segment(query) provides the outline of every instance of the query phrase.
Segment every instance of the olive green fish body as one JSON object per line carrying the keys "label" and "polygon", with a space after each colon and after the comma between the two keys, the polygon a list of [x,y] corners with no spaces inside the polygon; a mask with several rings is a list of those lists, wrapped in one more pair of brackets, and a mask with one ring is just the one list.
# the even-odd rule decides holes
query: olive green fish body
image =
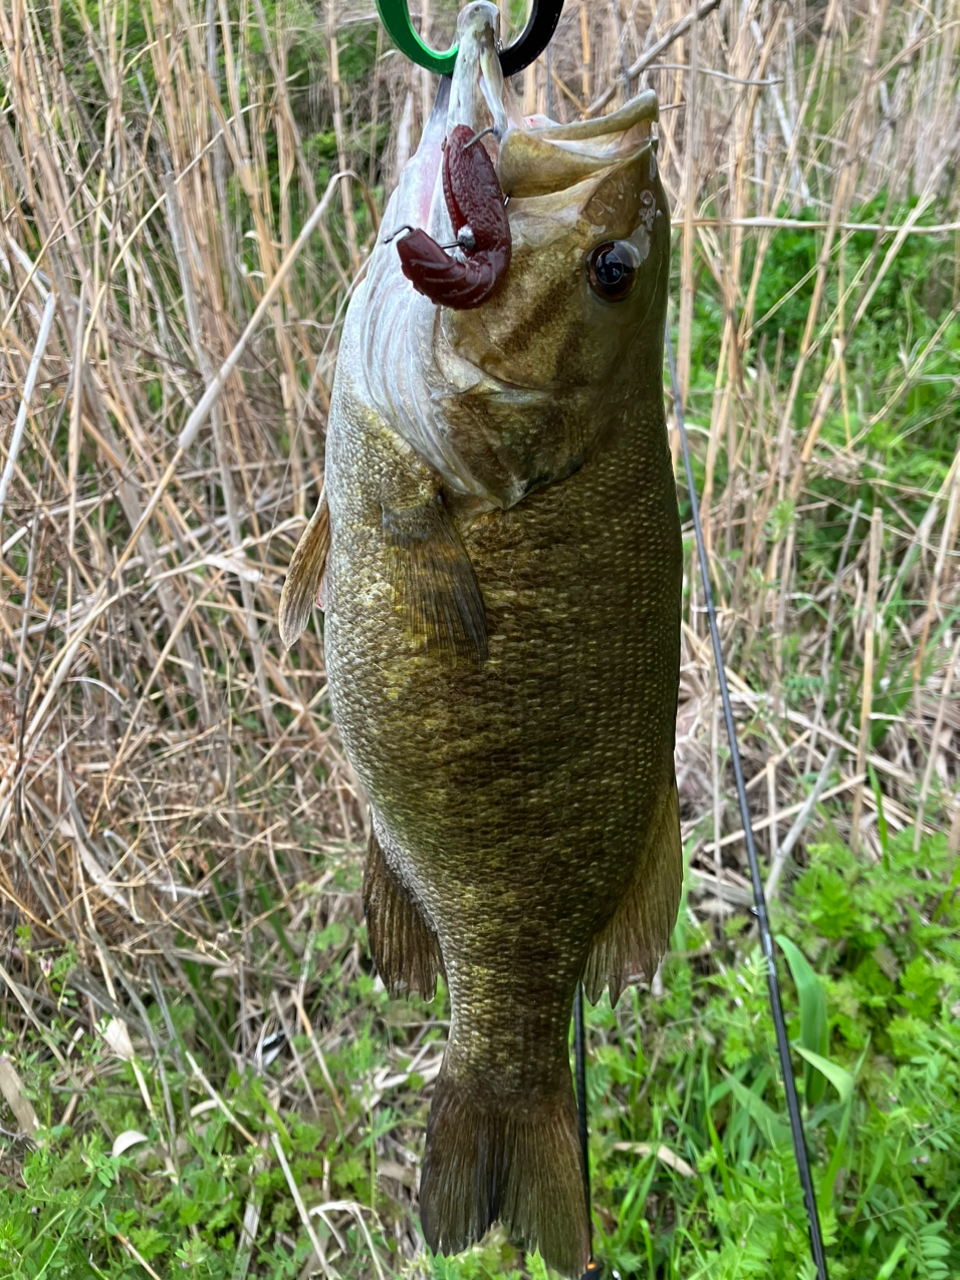
{"label": "olive green fish body", "polygon": [[484,128],[484,107],[510,120],[495,151],[514,239],[510,268],[500,293],[474,310],[451,312],[414,292],[389,245],[378,246],[345,323],[328,431],[324,497],[292,563],[280,616],[285,639],[296,635],[323,570],[326,660],[333,708],[348,756],[371,801],[373,830],[364,890],[371,948],[386,985],[432,993],[438,973],[446,975],[451,1005],[450,1035],[430,1114],[421,1184],[421,1213],[427,1242],[447,1253],[465,1247],[498,1218],[566,1275],[584,1269],[589,1237],[568,1056],[569,1016],[578,979],[594,1001],[608,985],[613,999],[633,973],[651,978],[669,937],[679,900],[681,863],[673,748],[679,667],[681,542],[662,395],[662,350],[670,224],[649,129],[656,105],[649,95],[622,109],[612,124],[530,128],[520,121],[497,74],[491,5],[480,2],[461,15],[461,50],[448,101],[445,91],[385,216],[385,228],[416,221],[443,243],[446,212],[436,193],[440,143],[458,123]]}
{"label": "olive green fish body", "polygon": [[[374,807],[375,851],[437,941],[436,962],[418,982],[428,992],[441,962],[451,991],[451,1027],[441,1083],[462,1092],[478,1116],[519,1111],[535,1131],[561,1098],[572,1176],[548,1197],[568,1237],[550,1259],[572,1274],[584,1261],[579,1154],[575,1146],[567,1041],[573,993],[598,937],[627,902],[634,932],[611,956],[602,952],[588,984],[593,999],[608,980],[616,995],[628,971],[652,974],[672,926],[680,887],[673,751],[678,672],[680,541],[671,466],[660,405],[652,398],[602,438],[580,469],[561,484],[541,488],[509,511],[484,514],[462,530],[462,546],[473,567],[486,611],[488,656],[483,665],[445,665],[409,634],[394,585],[402,550],[383,537],[383,496],[400,503],[403,476],[411,497],[423,496],[424,469],[391,439],[390,429],[344,407],[329,436],[327,481],[333,534],[327,571],[325,639],[331,694],[341,735]],[[488,1225],[480,1215],[438,1240],[460,1248]],[[542,1226],[514,1216],[513,1229],[546,1247]],[[396,985],[411,980],[400,954],[384,975]],[[414,926],[397,944],[412,949],[425,945]],[[360,484],[338,484],[340,465]]]}
{"label": "olive green fish body", "polygon": [[[675,491],[660,398],[636,404],[626,421],[612,425],[575,475],[537,490],[515,507],[474,517],[459,528],[463,551],[475,573],[486,617],[488,655],[484,663],[447,665],[409,632],[395,585],[404,552],[384,531],[384,503],[422,499],[437,478],[393,437],[388,424],[371,422],[344,397],[328,436],[327,489],[333,535],[327,566],[325,642],[332,700],[347,752],[373,803],[376,830],[390,869],[410,888],[440,943],[452,996],[455,1040],[461,1011],[485,1024],[478,1069],[487,1081],[500,1044],[513,1045],[519,1010],[556,1006],[564,1065],[571,997],[593,942],[637,877],[644,842],[672,800],[681,562]],[[498,1069],[505,1082],[514,1069],[504,1060]],[[340,467],[352,479],[340,485]]]}

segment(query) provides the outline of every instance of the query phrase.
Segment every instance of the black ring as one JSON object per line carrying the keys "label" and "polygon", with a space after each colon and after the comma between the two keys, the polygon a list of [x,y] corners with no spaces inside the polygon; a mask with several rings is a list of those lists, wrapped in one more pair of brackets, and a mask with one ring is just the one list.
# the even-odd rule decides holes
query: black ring
{"label": "black ring", "polygon": [[527,24],[520,36],[506,49],[500,52],[500,61],[504,77],[511,77],[527,67],[545,50],[554,33],[559,22],[564,0],[533,0],[533,7]]}

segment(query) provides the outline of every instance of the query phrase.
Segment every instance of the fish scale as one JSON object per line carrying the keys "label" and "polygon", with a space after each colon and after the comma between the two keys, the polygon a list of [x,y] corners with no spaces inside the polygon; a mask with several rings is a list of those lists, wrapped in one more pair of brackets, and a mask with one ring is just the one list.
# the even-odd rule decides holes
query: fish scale
{"label": "fish scale", "polygon": [[[429,1115],[420,1196],[424,1235],[432,1248],[453,1252],[478,1239],[495,1219],[566,1275],[578,1275],[588,1261],[589,1233],[568,1052],[569,1021],[577,982],[594,1001],[607,986],[614,1001],[632,974],[652,978],[676,916],[682,872],[673,752],[679,665],[681,539],[661,388],[670,225],[650,133],[656,102],[647,94],[619,111],[607,135],[598,121],[563,128],[555,147],[548,124],[534,134],[514,108],[495,59],[495,9],[479,0],[460,15],[460,53],[452,86],[443,87],[419,150],[383,218],[389,228],[429,208],[425,230],[439,245],[446,240],[439,144],[457,126],[486,127],[489,95],[499,93],[509,125],[498,156],[519,192],[507,205],[514,253],[500,292],[472,309],[451,311],[412,289],[390,244],[378,246],[345,322],[329,420],[323,500],[294,557],[280,610],[284,639],[295,636],[323,573],[326,659],[332,705],[347,754],[371,801],[372,829],[364,891],[371,949],[386,986],[432,994],[438,974],[445,975],[451,1003],[450,1034]],[[596,263],[634,273],[607,298]],[[523,326],[537,316],[538,338]]]}

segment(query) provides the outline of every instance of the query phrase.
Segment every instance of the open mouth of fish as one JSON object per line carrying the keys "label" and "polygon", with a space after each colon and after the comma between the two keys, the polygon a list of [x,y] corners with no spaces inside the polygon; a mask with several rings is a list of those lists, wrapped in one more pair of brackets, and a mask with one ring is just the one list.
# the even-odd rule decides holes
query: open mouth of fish
{"label": "open mouth of fish", "polygon": [[510,85],[504,80],[497,51],[499,12],[489,0],[476,0],[458,15],[459,53],[447,98],[442,87],[418,149],[416,170],[399,211],[406,233],[397,243],[403,270],[416,289],[437,303],[459,309],[479,306],[502,289],[510,263],[509,201],[558,195],[656,145],[651,128],[658,118],[657,94],[648,89],[607,117],[559,125],[543,116],[523,117]]}

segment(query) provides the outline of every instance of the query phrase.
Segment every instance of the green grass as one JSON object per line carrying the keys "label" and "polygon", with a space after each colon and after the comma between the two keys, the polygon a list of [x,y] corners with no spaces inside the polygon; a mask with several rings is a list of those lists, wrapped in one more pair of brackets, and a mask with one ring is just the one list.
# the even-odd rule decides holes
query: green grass
{"label": "green grass", "polygon": [[[960,1265],[956,1210],[959,1198],[952,1172],[960,1156],[960,1032],[954,1011],[960,991],[957,903],[947,888],[954,860],[940,840],[927,842],[918,861],[907,838],[892,843],[887,861],[868,873],[840,846],[817,846],[778,924],[811,963],[800,1007],[788,977],[784,982],[792,1041],[807,1049],[806,1061],[796,1057],[819,1204],[830,1253],[832,1276],[878,1275],[893,1256],[903,1254],[896,1275],[927,1277],[955,1275]],[[611,1140],[667,1146],[700,1176],[680,1175],[651,1155],[641,1162],[614,1156],[603,1183],[613,1195],[629,1195],[641,1180],[662,1210],[647,1226],[632,1226],[621,1208],[619,1224],[606,1242],[611,1262],[622,1272],[653,1276],[784,1277],[803,1274],[809,1259],[805,1217],[777,1076],[762,959],[755,948],[738,964],[735,938],[726,957],[715,955],[716,971],[698,978],[679,947],[664,971],[665,997],[652,1008],[635,1007],[635,1017],[655,1021],[657,1031],[631,1062],[614,1037],[593,1079],[593,1093],[609,1128],[603,1152],[610,1158]],[[641,1108],[629,1104],[649,1074],[651,1045],[658,1058],[656,1077]],[[684,940],[686,948],[701,949],[704,934],[695,929]],[[819,1002],[827,1012],[820,1042]]]}
{"label": "green grass", "polygon": [[[397,1227],[411,1228],[408,1207],[376,1177],[385,1139],[419,1148],[425,1114],[422,1077],[408,1066],[422,1047],[428,1005],[389,1001],[362,965],[346,982],[339,977],[364,928],[335,921],[309,939],[291,939],[309,996],[310,1023],[350,1028],[326,1053],[327,1082],[305,1035],[293,1038],[314,1105],[290,1107],[290,1049],[259,1073],[232,1070],[204,1033],[205,1013],[182,1003],[168,1025],[157,1002],[146,1006],[158,1050],[139,1042],[140,1086],[134,1066],[110,1054],[103,1039],[81,1037],[67,1078],[49,1056],[52,1044],[67,1054],[75,1026],[64,964],[44,980],[60,1016],[43,1035],[5,1036],[42,1120],[50,1124],[79,1084],[83,1088],[72,1124],[53,1124],[22,1157],[21,1180],[0,1194],[0,1270],[14,1280],[50,1275],[132,1277],[144,1274],[133,1249],[162,1276],[186,1266],[194,1276],[227,1280],[233,1273],[248,1204],[260,1210],[250,1274],[295,1277],[311,1252],[272,1143],[279,1143],[307,1207],[346,1199],[358,1205],[387,1274],[423,1274],[423,1264],[402,1263],[391,1248]],[[960,879],[942,838],[927,839],[916,856],[908,833],[890,841],[880,862],[867,868],[838,843],[817,845],[775,920],[791,964],[779,963],[831,1276],[943,1280],[960,1272],[960,1019]],[[614,1011],[605,998],[588,1016],[591,1149],[598,1256],[623,1277],[793,1280],[811,1275],[804,1208],[779,1084],[763,962],[747,921],[735,917],[717,938],[683,907],[664,972],[661,998],[630,988]],[[498,1235],[462,1259],[434,1259],[431,1275],[448,1280],[541,1274]],[[374,1275],[369,1245],[355,1217],[337,1227],[345,1253],[334,1261],[342,1276]],[[233,1007],[227,983],[206,978],[207,1016],[229,1015]],[[374,1109],[369,1106],[376,1070],[390,1060],[398,1080]],[[315,1228],[331,1259],[342,1247],[319,1216]],[[188,1063],[192,1053],[224,1104],[217,1105]],[[120,1134],[143,1135],[119,1155],[111,1154]],[[440,1028],[428,1022],[428,1038],[440,1043]]]}

